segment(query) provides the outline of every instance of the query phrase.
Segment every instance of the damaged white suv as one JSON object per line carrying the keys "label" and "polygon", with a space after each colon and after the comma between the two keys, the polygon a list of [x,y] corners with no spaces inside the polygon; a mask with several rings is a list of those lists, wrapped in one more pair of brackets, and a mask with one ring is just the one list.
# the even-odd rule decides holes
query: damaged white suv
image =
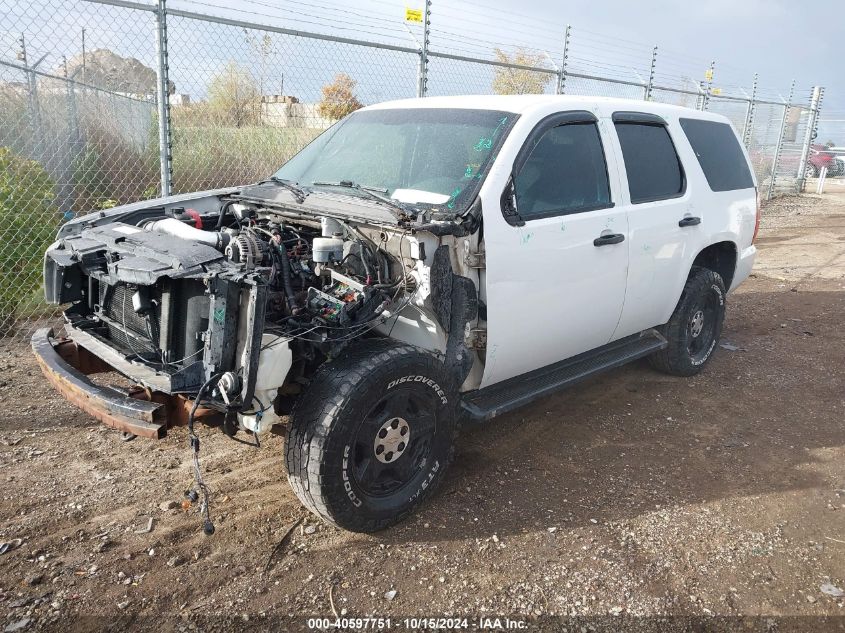
{"label": "damaged white suv", "polygon": [[[726,293],[744,280],[752,268],[759,217],[755,182],[746,154],[726,118],[717,115],[649,102],[561,96],[478,96],[399,101],[360,109],[322,134],[266,181],[251,185],[143,202],[84,216],[63,226],[45,258],[46,299],[66,305],[66,338],[42,329],[32,343],[46,376],[69,400],[125,434],[159,437],[173,424],[188,424],[195,460],[200,447],[193,422],[218,423],[229,436],[258,446],[265,431],[287,433],[285,462],[293,490],[311,511],[345,529],[368,532],[382,529],[410,513],[435,489],[451,459],[457,426],[464,420],[487,420],[606,369],[646,356],[660,370],[685,377],[697,373],[713,354],[724,321]],[[94,383],[89,373],[117,371],[138,385],[126,392]],[[199,493],[207,491],[196,467]]]}

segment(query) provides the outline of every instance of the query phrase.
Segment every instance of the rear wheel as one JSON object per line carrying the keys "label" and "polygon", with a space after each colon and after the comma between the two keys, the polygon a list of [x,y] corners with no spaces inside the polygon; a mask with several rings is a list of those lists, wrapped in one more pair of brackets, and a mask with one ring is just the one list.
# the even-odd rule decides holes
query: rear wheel
{"label": "rear wheel", "polygon": [[659,329],[668,341],[668,346],[649,357],[650,364],[659,370],[672,375],[683,376],[690,376],[699,372],[710,358],[720,337],[725,314],[725,290],[724,283],[720,275],[714,271],[694,266],[685,285],[681,298],[669,322]]}
{"label": "rear wheel", "polygon": [[807,163],[805,171],[805,177],[810,178],[814,178],[819,176],[819,171],[817,167],[811,163]]}
{"label": "rear wheel", "polygon": [[309,510],[342,528],[362,532],[377,531],[403,519],[429,496],[440,481],[452,456],[456,432],[455,409],[457,399],[451,391],[442,363],[432,356],[413,347],[388,341],[370,340],[320,368],[307,391],[301,396],[292,413],[286,448],[286,465],[293,490]]}

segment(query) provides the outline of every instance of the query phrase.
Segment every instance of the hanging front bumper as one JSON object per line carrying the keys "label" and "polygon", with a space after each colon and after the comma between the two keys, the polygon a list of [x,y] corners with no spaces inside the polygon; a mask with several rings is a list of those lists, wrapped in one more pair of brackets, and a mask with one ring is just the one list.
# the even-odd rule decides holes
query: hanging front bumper
{"label": "hanging front bumper", "polygon": [[[187,396],[166,394],[142,387],[136,387],[124,392],[112,387],[102,386],[93,382],[88,376],[92,374],[117,371],[114,367],[68,338],[56,339],[51,328],[38,329],[32,338],[32,349],[45,377],[63,397],[93,417],[110,427],[142,437],[157,439],[164,437],[169,426],[186,424],[192,402]],[[214,410],[199,408],[195,417],[197,421],[216,422],[221,416]]]}

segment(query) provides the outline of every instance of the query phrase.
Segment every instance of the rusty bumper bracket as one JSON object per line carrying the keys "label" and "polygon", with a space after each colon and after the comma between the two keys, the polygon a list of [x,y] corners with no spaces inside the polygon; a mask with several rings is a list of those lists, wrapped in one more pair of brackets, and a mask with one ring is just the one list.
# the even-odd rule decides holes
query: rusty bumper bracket
{"label": "rusty bumper bracket", "polygon": [[[71,340],[54,338],[52,329],[44,328],[37,331],[32,338],[33,352],[46,378],[65,398],[87,413],[108,426],[143,437],[158,439],[163,438],[169,425],[186,424],[192,401],[183,395],[170,395],[141,388],[133,388],[126,394],[114,388],[96,385],[86,376],[96,373],[115,371],[112,367]],[[196,419],[213,425],[222,421],[222,415],[211,409],[200,407],[197,412]]]}

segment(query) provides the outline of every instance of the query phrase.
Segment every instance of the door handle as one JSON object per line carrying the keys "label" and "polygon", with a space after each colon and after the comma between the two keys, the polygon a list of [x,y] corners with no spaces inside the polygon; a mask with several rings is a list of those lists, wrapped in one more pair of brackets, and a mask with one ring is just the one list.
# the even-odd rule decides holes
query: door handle
{"label": "door handle", "polygon": [[608,245],[617,244],[623,242],[625,238],[623,234],[609,234],[605,235],[602,235],[593,241],[594,246],[598,247]]}
{"label": "door handle", "polygon": [[692,216],[686,216],[678,222],[678,226],[681,227],[695,226],[701,224],[701,218]]}

